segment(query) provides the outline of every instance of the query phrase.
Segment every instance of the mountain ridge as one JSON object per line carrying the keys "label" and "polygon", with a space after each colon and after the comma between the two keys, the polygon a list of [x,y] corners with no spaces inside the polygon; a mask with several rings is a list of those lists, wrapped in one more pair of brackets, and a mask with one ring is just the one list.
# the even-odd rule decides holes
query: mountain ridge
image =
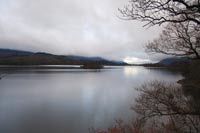
{"label": "mountain ridge", "polygon": [[0,65],[82,65],[88,63],[92,63],[96,62],[103,65],[128,65],[128,64],[122,61],[116,61],[110,60],[100,57],[90,57],[75,55],[57,55],[49,53],[43,52],[33,52],[20,50],[10,49],[6,49],[0,48]]}
{"label": "mountain ridge", "polygon": [[159,64],[168,65],[175,63],[183,62],[187,62],[191,60],[190,59],[182,57],[169,57],[171,58],[166,58],[161,60],[161,61],[158,62]]}

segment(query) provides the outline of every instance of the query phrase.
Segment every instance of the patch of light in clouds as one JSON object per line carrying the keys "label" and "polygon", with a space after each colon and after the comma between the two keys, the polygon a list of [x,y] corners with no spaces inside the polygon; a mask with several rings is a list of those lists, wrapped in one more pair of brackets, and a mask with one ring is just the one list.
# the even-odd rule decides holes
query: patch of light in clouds
{"label": "patch of light in clouds", "polygon": [[153,62],[151,60],[147,59],[142,59],[134,57],[125,57],[124,62],[128,63],[129,64],[137,64],[148,63]]}

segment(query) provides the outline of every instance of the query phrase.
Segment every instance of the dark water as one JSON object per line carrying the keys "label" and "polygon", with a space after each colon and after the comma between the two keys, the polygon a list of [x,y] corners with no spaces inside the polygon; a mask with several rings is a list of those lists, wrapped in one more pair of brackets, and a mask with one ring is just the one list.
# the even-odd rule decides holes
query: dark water
{"label": "dark water", "polygon": [[0,80],[0,133],[87,133],[89,127],[100,128],[106,128],[114,124],[116,119],[121,118],[128,122],[135,115],[133,111],[130,110],[130,106],[134,104],[134,98],[136,98],[138,94],[134,88],[140,86],[142,83],[154,80],[163,80],[171,82],[175,82],[181,78],[181,74],[172,73],[162,69],[148,69],[141,67],[121,67],[116,69],[106,69],[99,72],[82,70],[49,69],[41,70],[43,69],[31,70],[21,70],[13,71]]}

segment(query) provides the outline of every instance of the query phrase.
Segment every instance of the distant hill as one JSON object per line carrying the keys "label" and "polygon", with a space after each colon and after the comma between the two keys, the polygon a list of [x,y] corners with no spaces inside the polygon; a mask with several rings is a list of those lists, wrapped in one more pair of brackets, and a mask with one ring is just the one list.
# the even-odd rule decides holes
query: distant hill
{"label": "distant hill", "polygon": [[172,57],[170,58],[166,58],[156,63],[141,64],[142,66],[149,67],[166,67],[167,65],[167,67],[171,66],[176,67],[176,65],[187,63],[192,60],[189,60],[191,59],[186,58]]}
{"label": "distant hill", "polygon": [[127,65],[127,64],[121,61],[112,61],[99,57],[87,57],[72,55],[54,55],[49,53],[39,52],[33,53],[35,52],[24,51],[9,49],[0,49],[0,65],[83,65],[87,63],[96,63],[104,65]]}
{"label": "distant hill", "polygon": [[83,60],[87,61],[89,60],[92,61],[108,61],[106,59],[99,57],[86,57],[82,56],[70,55],[66,55],[66,57],[77,60],[80,60],[85,61]]}
{"label": "distant hill", "polygon": [[186,62],[190,61],[190,59],[186,58],[170,57],[172,58],[166,58],[160,61],[159,64],[168,65],[175,63]]}
{"label": "distant hill", "polygon": [[5,57],[16,56],[29,55],[33,53],[31,52],[17,50],[5,49],[0,49],[0,57]]}
{"label": "distant hill", "polygon": [[122,61],[108,60],[104,58],[100,57],[88,57],[80,56],[72,55],[68,55],[65,57],[72,59],[80,61],[96,61],[107,62],[111,62],[117,65],[128,65],[128,64]]}

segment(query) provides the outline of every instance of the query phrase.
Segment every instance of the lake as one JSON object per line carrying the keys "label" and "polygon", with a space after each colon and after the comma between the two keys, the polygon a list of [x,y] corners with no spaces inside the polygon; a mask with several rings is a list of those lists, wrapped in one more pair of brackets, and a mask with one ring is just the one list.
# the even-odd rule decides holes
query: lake
{"label": "lake", "polygon": [[79,69],[19,69],[10,71],[0,69],[1,73],[7,74],[0,81],[0,133],[87,133],[89,128],[93,127],[96,129],[102,128],[103,129],[107,128],[115,124],[115,120],[120,118],[128,122],[136,115],[130,108],[134,103],[134,99],[138,96],[138,92],[134,89],[144,83],[155,80],[159,80],[171,82],[175,82],[183,77],[178,73],[173,73],[164,69],[152,69],[136,66],[127,66],[125,67],[118,67],[106,69],[99,71]]}

